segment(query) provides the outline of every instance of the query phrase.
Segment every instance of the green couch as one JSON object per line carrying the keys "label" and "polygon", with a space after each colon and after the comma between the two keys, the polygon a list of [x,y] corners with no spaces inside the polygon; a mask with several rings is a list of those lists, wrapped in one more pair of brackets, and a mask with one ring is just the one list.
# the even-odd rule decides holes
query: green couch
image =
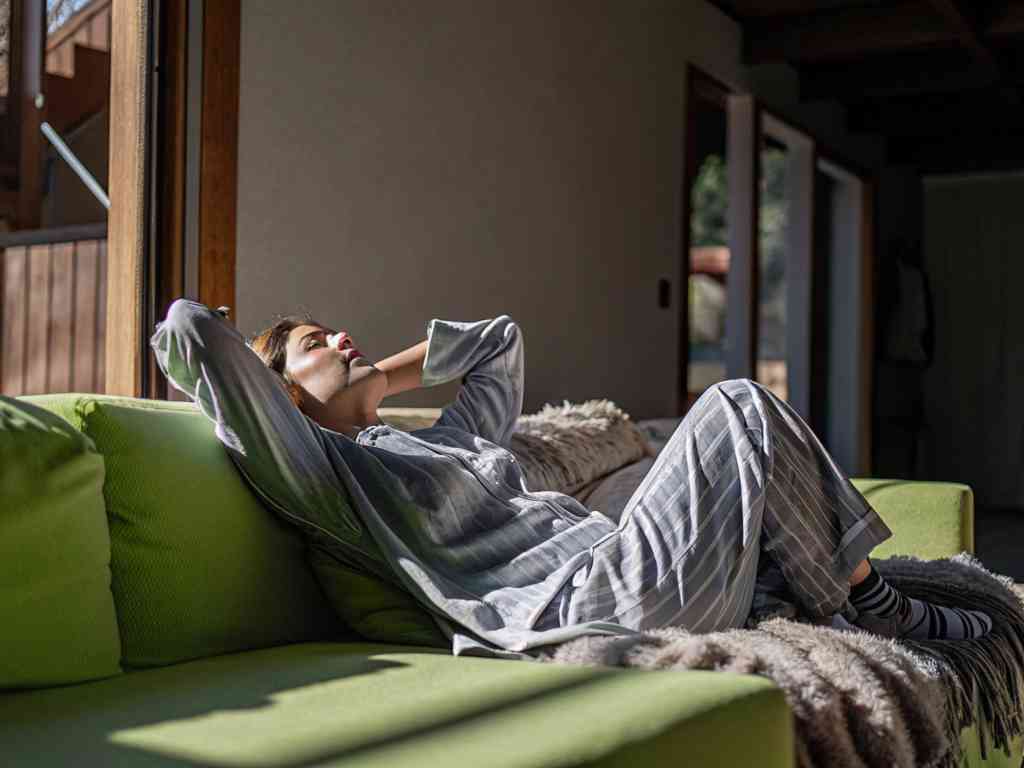
{"label": "green couch", "polygon": [[[190,404],[90,395],[23,396],[0,414],[0,626],[0,765],[445,766],[793,766],[792,716],[780,690],[766,678],[722,673],[585,668],[455,656],[441,646],[377,644],[360,638],[334,613],[306,559],[305,542],[295,529],[264,511],[238,475],[206,419]],[[896,534],[877,554],[904,552],[935,558],[973,547],[972,494],[963,484],[856,479],[854,483],[884,516]],[[962,734],[974,765],[1020,765],[1024,744],[1019,740],[1012,760],[997,752],[981,762],[974,729]],[[410,429],[437,416],[437,410],[381,409],[383,420]]]}

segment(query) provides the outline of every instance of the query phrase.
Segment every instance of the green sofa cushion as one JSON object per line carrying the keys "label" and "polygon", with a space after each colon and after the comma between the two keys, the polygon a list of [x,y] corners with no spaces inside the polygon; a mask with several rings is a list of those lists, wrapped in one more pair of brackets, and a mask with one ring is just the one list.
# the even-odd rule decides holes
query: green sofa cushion
{"label": "green sofa cushion", "polygon": [[766,678],[710,671],[656,671],[595,668],[454,656],[445,652],[401,646],[346,643],[310,643],[198,660],[170,668],[143,670],[85,686],[0,696],[0,742],[11,764],[151,766],[155,765],[278,766],[310,765],[473,768],[538,768],[549,766],[673,766],[790,768],[794,763],[792,717],[782,692]]}
{"label": "green sofa cushion", "polygon": [[950,482],[868,478],[855,478],[850,481],[889,526],[893,533],[892,537],[875,548],[870,556],[880,559],[896,555],[911,555],[923,559],[933,559],[949,557],[964,551],[974,554],[974,511],[972,490],[968,485]]}
{"label": "green sofa cushion", "polygon": [[0,655],[0,689],[68,684],[120,674],[120,640],[111,586],[110,541],[103,501],[104,463],[89,439],[50,412],[15,399],[0,395]]}
{"label": "green sofa cushion", "polygon": [[310,551],[309,561],[317,578],[334,608],[359,637],[376,642],[409,644],[451,649],[451,643],[440,630],[429,614],[410,594],[375,577],[350,568],[327,552],[318,547]]}
{"label": "green sofa cushion", "polygon": [[191,404],[96,395],[68,394],[22,398],[59,413],[91,438],[106,461],[106,481],[103,488],[110,528],[112,585],[121,634],[123,666],[148,667],[218,654],[308,640],[342,637],[346,632],[310,571],[301,533],[265,509],[245,483],[215,435],[211,422]]}

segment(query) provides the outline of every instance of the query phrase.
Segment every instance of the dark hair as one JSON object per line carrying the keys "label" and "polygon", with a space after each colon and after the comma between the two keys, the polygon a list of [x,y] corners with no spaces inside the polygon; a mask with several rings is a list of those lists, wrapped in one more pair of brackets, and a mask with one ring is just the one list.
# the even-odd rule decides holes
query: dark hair
{"label": "dark hair", "polygon": [[252,337],[248,343],[267,367],[279,374],[285,382],[289,395],[297,407],[301,405],[301,393],[297,385],[292,382],[286,370],[287,354],[287,343],[291,332],[297,327],[308,325],[326,328],[323,324],[316,321],[307,313],[279,316],[272,326]]}

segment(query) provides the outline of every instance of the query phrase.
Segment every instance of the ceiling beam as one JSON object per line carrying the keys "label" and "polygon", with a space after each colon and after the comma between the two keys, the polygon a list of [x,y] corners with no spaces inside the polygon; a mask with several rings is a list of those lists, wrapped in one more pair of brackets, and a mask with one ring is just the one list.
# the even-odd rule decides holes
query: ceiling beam
{"label": "ceiling beam", "polygon": [[731,12],[737,16],[745,18],[754,17],[765,17],[812,13],[820,9],[820,3],[816,0],[724,0],[715,4],[728,7]]}
{"label": "ceiling beam", "polygon": [[[847,63],[822,63],[799,68],[799,92],[801,101],[837,100],[841,102],[855,100],[883,100],[925,94],[953,92],[996,85],[997,79],[980,69],[970,54],[962,49],[889,54],[872,58],[852,66]],[[1024,83],[1024,67],[1015,75]],[[1004,70],[1018,71],[1015,65],[1008,68],[1004,64]]]}
{"label": "ceiling beam", "polygon": [[[936,11],[932,0],[924,2],[909,2],[894,6],[854,7],[800,17],[783,17],[751,18],[744,26],[744,51],[746,64],[751,65],[771,61],[812,62],[843,60],[916,49],[949,48],[962,46],[962,39],[956,30]],[[1024,4],[1011,3],[978,34],[983,41],[1013,40],[1024,37]]]}
{"label": "ceiling beam", "polygon": [[999,131],[1009,127],[1020,132],[1024,127],[1024,109],[1007,105],[1000,97],[1000,92],[994,88],[961,92],[954,99],[942,95],[896,101],[864,101],[847,105],[847,129],[855,133],[879,133],[888,137],[948,136],[967,131],[976,133],[982,130]]}
{"label": "ceiling beam", "polygon": [[967,12],[957,0],[929,0],[930,4],[943,19],[956,31],[961,43],[971,54],[986,73],[998,81],[1002,83],[1001,91],[1005,101],[1014,106],[1019,105],[1021,101],[1019,93],[1007,83],[993,52],[980,36],[976,17],[968,17]]}
{"label": "ceiling beam", "polygon": [[1015,0],[996,5],[1002,5],[992,13],[988,19],[982,21],[984,32],[984,37],[993,40],[1001,40],[1024,37],[1024,8]]}
{"label": "ceiling beam", "polygon": [[989,133],[972,133],[932,140],[910,139],[890,140],[887,150],[887,160],[889,164],[914,166],[922,173],[955,173],[1004,172],[1024,170],[1024,144],[1014,135],[993,135]]}
{"label": "ceiling beam", "polygon": [[976,22],[966,16],[965,12],[956,0],[929,0],[929,4],[950,26],[955,32],[961,43],[983,67],[987,72],[997,77],[999,76],[999,67],[992,52],[982,40],[975,26]]}

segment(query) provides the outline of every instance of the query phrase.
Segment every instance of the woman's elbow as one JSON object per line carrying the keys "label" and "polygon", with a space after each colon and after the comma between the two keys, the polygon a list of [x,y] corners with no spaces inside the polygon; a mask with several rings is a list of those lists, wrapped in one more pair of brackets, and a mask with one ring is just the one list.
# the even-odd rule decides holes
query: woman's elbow
{"label": "woman's elbow", "polygon": [[162,324],[169,330],[183,336],[198,337],[207,335],[210,329],[221,325],[223,321],[223,316],[201,303],[185,298],[180,298],[173,301],[168,309],[166,317]]}

